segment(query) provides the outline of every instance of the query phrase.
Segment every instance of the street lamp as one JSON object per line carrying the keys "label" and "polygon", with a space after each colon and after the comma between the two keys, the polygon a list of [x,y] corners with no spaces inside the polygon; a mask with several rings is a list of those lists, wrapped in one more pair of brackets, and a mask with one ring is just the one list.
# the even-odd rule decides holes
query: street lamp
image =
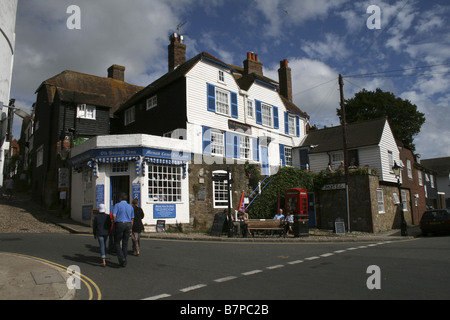
{"label": "street lamp", "polygon": [[394,167],[393,165],[392,169],[397,179],[398,191],[399,201],[398,210],[400,211],[401,221],[401,236],[407,236],[407,225],[404,216],[401,194],[401,187],[400,176],[402,167],[400,166],[395,162],[394,163]]}

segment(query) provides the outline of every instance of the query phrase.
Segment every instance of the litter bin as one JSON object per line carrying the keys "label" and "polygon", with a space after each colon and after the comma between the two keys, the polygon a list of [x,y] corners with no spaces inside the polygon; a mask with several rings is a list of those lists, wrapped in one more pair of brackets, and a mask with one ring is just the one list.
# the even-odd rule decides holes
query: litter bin
{"label": "litter bin", "polygon": [[308,215],[294,215],[294,223],[293,228],[294,236],[297,237],[308,237],[309,235],[309,222]]}

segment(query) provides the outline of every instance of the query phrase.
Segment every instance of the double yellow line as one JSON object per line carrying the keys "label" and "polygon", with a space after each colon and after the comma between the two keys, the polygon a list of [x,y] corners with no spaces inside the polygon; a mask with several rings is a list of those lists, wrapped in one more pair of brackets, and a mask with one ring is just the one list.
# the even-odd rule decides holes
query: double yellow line
{"label": "double yellow line", "polygon": [[[98,298],[95,300],[101,300],[102,297],[101,292],[97,284],[92,280],[86,276],[81,274],[81,273],[75,271],[70,275],[80,280],[84,283],[89,293],[89,297],[88,300],[94,300],[94,289]],[[7,254],[31,259],[46,263],[51,265],[63,271],[63,272],[67,272],[68,267],[55,263],[51,261],[36,257],[17,253],[4,252],[0,252],[0,254]]]}

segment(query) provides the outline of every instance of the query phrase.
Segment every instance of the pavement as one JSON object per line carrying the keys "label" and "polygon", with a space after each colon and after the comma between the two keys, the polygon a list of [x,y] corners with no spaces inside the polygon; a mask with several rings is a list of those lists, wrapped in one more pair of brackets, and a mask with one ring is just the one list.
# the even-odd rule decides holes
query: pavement
{"label": "pavement", "polygon": [[[39,258],[16,254],[0,252],[0,300],[71,300],[76,298],[76,290],[68,288],[67,282],[70,276],[62,266]],[[283,238],[276,236],[265,237],[261,236],[245,238],[230,238],[226,235],[218,236],[211,236],[207,234],[195,233],[174,233],[170,232],[162,233],[143,233],[143,237],[150,239],[159,239],[193,241],[263,242],[297,242],[301,243],[316,242],[378,242],[408,240],[420,236],[421,232],[418,226],[408,226],[408,236],[401,236],[399,230],[373,234],[354,232],[343,235],[337,235],[329,231],[311,229],[309,237],[293,237]],[[93,234],[90,227],[68,219],[54,217],[52,222],[75,234]]]}

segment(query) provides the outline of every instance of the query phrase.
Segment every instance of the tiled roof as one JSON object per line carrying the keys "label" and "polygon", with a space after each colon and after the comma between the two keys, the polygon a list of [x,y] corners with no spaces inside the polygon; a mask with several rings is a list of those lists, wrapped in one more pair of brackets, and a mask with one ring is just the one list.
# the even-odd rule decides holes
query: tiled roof
{"label": "tiled roof", "polygon": [[[379,145],[387,119],[383,118],[380,119],[360,122],[347,125],[347,144],[349,149],[353,149],[365,146]],[[343,150],[343,130],[342,126],[333,127],[317,130],[313,130],[309,131],[307,137],[302,145],[305,146],[316,146],[310,149],[310,153],[319,153]]]}
{"label": "tiled roof", "polygon": [[[273,80],[266,77],[254,74],[245,75],[242,67],[228,64],[218,59],[212,55],[206,52],[202,52],[179,66],[173,71],[166,74],[135,95],[120,107],[118,111],[124,110],[133,105],[141,99],[150,97],[160,89],[185,76],[202,58],[226,67],[233,71],[234,77],[239,87],[243,90],[248,90],[255,81],[260,81],[270,86],[278,88],[278,83]],[[297,106],[280,95],[287,110],[291,111],[309,118],[307,114],[299,109]]]}
{"label": "tiled roof", "polygon": [[119,107],[124,102],[143,88],[139,86],[133,85],[126,82],[110,78],[96,76],[67,70],[55,76],[44,81],[38,89],[37,92],[44,86],[54,87],[54,90],[48,90],[53,93],[49,98],[49,103],[52,103],[57,91],[59,98],[63,101],[74,101],[80,103],[86,103],[101,106],[106,106],[111,108],[110,114],[113,114]]}

